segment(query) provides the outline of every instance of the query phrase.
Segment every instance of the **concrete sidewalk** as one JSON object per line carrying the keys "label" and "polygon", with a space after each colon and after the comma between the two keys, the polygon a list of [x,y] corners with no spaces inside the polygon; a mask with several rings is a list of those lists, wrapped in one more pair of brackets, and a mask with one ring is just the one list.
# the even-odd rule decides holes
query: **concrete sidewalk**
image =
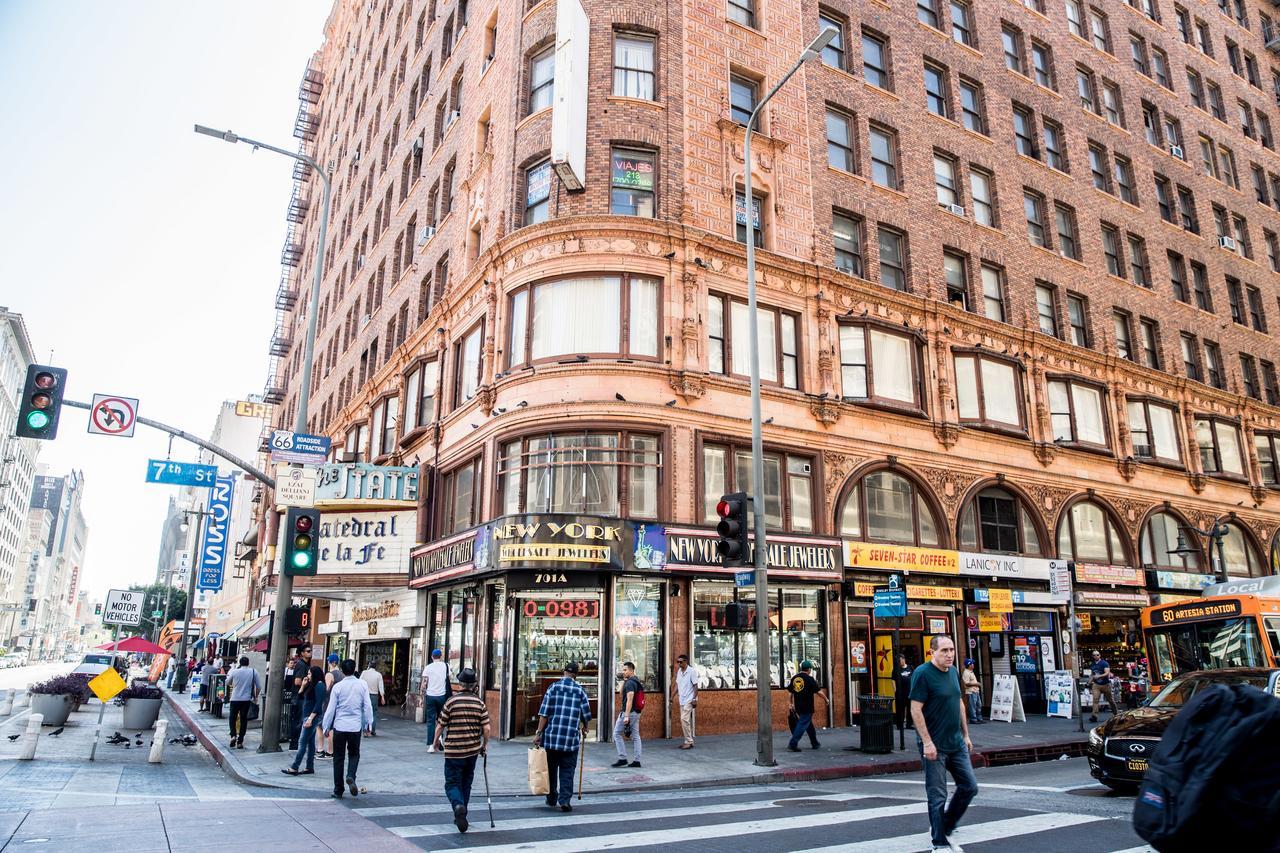
{"label": "concrete sidewalk", "polygon": [[[821,749],[811,750],[803,739],[801,753],[788,752],[786,733],[777,731],[774,740],[776,768],[755,767],[756,735],[750,734],[699,737],[694,750],[679,750],[680,738],[644,742],[641,768],[611,768],[618,755],[613,743],[589,743],[586,750],[584,786],[587,791],[601,792],[805,781],[905,772],[920,768],[913,731],[906,731],[906,749],[881,756],[855,751],[861,734],[854,728],[820,730]],[[358,781],[370,793],[421,794],[442,795],[443,755],[426,753],[426,726],[394,718],[380,718],[377,737],[362,739]],[[247,784],[296,789],[322,794],[332,790],[332,760],[316,759],[316,775],[289,777],[280,772],[292,762],[292,753],[259,754],[260,729],[250,730],[244,750],[229,750],[228,720],[196,712],[194,703],[172,695],[169,701],[227,773]],[[975,766],[1021,763],[1083,754],[1088,735],[1076,731],[1078,721],[1034,716],[1025,723],[991,723],[972,727]],[[527,795],[527,753],[530,741],[492,741],[489,748],[488,773],[492,793],[499,796]],[[483,784],[478,772],[476,785]]]}

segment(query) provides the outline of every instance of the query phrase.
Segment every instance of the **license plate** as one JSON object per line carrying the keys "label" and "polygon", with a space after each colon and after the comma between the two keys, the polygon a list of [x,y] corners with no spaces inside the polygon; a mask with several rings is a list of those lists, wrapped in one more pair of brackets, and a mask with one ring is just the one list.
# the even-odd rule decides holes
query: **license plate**
{"label": "license plate", "polygon": [[1145,772],[1148,768],[1148,759],[1127,759],[1127,768],[1129,771],[1140,772]]}

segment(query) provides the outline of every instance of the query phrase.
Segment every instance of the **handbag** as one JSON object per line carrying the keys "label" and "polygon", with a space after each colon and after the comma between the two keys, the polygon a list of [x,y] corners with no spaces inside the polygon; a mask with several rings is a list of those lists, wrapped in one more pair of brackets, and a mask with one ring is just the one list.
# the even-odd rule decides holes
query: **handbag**
{"label": "handbag", "polygon": [[535,746],[528,749],[528,776],[530,793],[536,795],[547,795],[550,791],[546,751],[540,747]]}
{"label": "handbag", "polygon": [[798,723],[798,715],[794,707],[789,708],[787,718],[787,723],[789,731],[794,732]]}
{"label": "handbag", "polygon": [[259,719],[259,706],[256,702],[250,704],[247,710],[247,720],[251,721]]}

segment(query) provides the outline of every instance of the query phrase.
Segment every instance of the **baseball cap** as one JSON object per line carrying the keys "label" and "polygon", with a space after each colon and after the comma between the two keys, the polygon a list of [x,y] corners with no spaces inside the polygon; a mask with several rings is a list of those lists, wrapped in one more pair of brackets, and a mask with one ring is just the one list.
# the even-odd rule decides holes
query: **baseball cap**
{"label": "baseball cap", "polygon": [[974,665],[975,661],[972,659],[965,659],[964,664],[965,666],[969,666]]}
{"label": "baseball cap", "polygon": [[801,671],[806,671],[814,669],[815,665],[810,659],[806,659],[801,662],[800,667]]}
{"label": "baseball cap", "polygon": [[579,663],[571,661],[564,665],[563,671],[573,674],[578,674],[580,670]]}
{"label": "baseball cap", "polygon": [[327,658],[327,662],[331,663],[335,663],[339,662],[340,658],[337,653],[331,653]]}
{"label": "baseball cap", "polygon": [[477,680],[477,676],[474,670],[470,668],[463,668],[458,675],[458,681],[463,684],[474,684]]}

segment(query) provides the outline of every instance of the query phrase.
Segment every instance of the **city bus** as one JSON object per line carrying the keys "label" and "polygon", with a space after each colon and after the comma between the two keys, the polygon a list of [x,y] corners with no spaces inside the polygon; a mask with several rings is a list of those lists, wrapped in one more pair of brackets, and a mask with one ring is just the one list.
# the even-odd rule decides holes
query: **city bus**
{"label": "city bus", "polygon": [[1193,671],[1234,667],[1274,668],[1280,665],[1280,575],[1215,584],[1205,588],[1199,599],[1148,607],[1141,612],[1141,624],[1148,656],[1151,687],[1153,693],[1176,676]]}

